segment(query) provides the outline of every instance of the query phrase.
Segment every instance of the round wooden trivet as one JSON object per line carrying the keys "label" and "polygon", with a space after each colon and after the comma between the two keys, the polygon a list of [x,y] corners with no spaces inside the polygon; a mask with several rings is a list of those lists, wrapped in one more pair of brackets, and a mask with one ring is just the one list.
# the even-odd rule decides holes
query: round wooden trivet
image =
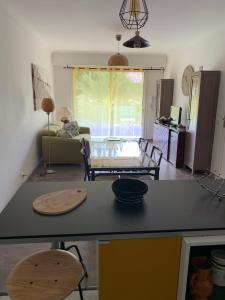
{"label": "round wooden trivet", "polygon": [[82,189],[78,188],[79,189],[68,189],[60,191],[48,193],[41,196],[37,198],[33,201],[33,209],[37,212],[41,214],[50,215],[56,215],[66,213],[72,210],[81,204],[86,198],[87,197],[87,193]]}

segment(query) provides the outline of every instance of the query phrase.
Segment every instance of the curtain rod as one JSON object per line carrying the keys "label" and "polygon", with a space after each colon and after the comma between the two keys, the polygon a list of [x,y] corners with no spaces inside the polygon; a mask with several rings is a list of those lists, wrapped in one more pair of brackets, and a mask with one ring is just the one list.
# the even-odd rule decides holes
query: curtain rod
{"label": "curtain rod", "polygon": [[122,68],[118,67],[82,67],[70,66],[68,65],[62,68],[67,69],[84,69],[99,70],[97,69],[106,70],[110,70],[108,69],[114,70],[112,69],[119,70],[135,70],[133,71],[137,70],[141,70],[139,69],[146,71],[163,71],[164,73],[165,69],[164,67],[156,68],[151,67],[147,68],[142,68],[132,67],[128,68],[130,67],[120,67]]}

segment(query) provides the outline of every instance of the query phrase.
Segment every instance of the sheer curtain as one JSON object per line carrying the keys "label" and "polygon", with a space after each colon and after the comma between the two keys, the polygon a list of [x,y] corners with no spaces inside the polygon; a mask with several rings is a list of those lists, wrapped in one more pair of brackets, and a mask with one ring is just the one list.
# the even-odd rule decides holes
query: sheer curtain
{"label": "sheer curtain", "polygon": [[156,118],[156,86],[157,80],[163,78],[163,71],[159,70],[153,70],[155,71],[147,70],[145,71],[144,72],[144,81],[143,112],[143,118],[142,129],[143,127],[142,136],[145,138],[152,139],[153,137],[153,125]]}
{"label": "sheer curtain", "polygon": [[102,70],[97,70],[93,71],[88,69],[73,69],[73,114],[75,118],[80,126],[87,126],[91,128],[92,136],[108,136],[108,132],[109,116],[108,107],[110,99],[109,98],[109,72]]}
{"label": "sheer curtain", "polygon": [[142,70],[135,70],[87,69],[75,68],[73,71],[73,109],[75,118],[81,126],[90,126],[92,137],[101,137],[114,136],[130,138],[138,137],[142,135],[142,111],[144,74]]}

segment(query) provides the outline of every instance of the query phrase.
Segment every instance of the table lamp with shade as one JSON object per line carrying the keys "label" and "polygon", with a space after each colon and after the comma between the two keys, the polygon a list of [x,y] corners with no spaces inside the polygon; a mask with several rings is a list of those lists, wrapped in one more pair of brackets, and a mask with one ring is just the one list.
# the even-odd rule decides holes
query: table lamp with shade
{"label": "table lamp with shade", "polygon": [[70,118],[72,115],[71,111],[66,107],[60,107],[57,111],[57,115],[60,120],[60,121],[64,123],[64,125],[69,122]]}
{"label": "table lamp with shade", "polygon": [[[55,107],[54,102],[52,98],[44,98],[42,101],[41,106],[42,110],[47,113],[48,117],[48,137],[50,136],[49,125],[49,114],[53,112]],[[55,172],[55,171],[50,168],[50,139],[49,139],[48,156],[48,167],[46,171],[47,174],[51,174]]]}

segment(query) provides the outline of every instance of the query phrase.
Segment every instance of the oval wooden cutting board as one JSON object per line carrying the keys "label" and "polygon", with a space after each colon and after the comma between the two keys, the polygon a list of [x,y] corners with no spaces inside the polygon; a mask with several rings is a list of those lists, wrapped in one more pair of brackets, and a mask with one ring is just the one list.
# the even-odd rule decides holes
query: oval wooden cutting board
{"label": "oval wooden cutting board", "polygon": [[40,196],[33,201],[33,209],[37,212],[41,214],[50,215],[56,215],[65,213],[69,212],[78,206],[86,199],[87,195],[87,194],[83,189],[79,188],[75,189],[68,189],[60,191],[44,194]]}

